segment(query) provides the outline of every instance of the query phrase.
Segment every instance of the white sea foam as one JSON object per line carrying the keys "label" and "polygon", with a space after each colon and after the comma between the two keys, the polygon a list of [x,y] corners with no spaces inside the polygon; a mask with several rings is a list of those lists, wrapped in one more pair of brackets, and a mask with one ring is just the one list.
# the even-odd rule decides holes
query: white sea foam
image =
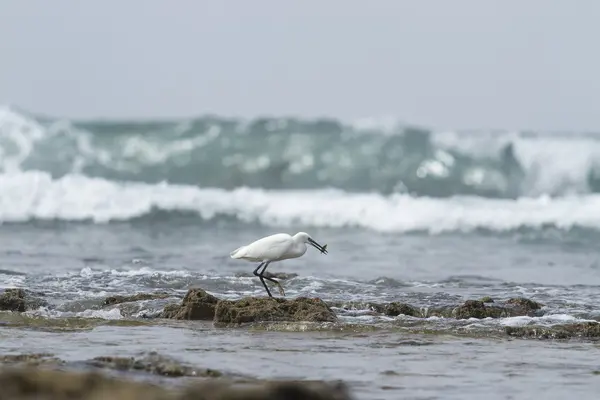
{"label": "white sea foam", "polygon": [[0,222],[21,222],[33,219],[55,219],[69,221],[91,220],[96,223],[125,220],[147,215],[154,210],[194,212],[204,220],[210,220],[220,215],[234,217],[242,221],[257,222],[270,226],[285,226],[301,224],[323,227],[360,227],[382,232],[398,232],[425,231],[433,234],[451,231],[470,231],[478,227],[496,231],[507,231],[522,227],[538,228],[549,225],[567,229],[575,226],[600,229],[600,195],[594,195],[551,198],[544,196],[514,200],[459,197],[444,199],[420,197],[415,198],[407,195],[352,194],[336,190],[280,191],[240,188],[231,191],[180,185],[116,182],[79,175],[68,175],[55,180],[46,172],[30,171],[0,174]]}
{"label": "white sea foam", "polygon": [[28,315],[37,316],[48,318],[67,318],[71,317],[88,318],[94,318],[110,320],[118,320],[123,319],[121,312],[117,307],[109,310],[95,310],[89,309],[79,312],[69,312],[50,309],[43,307],[36,310],[28,311],[24,314]]}
{"label": "white sea foam", "polygon": [[583,319],[567,314],[551,314],[537,317],[522,316],[505,318],[500,320],[501,325],[515,327],[533,325],[550,326],[560,324],[567,324],[585,322],[598,322],[594,320]]}

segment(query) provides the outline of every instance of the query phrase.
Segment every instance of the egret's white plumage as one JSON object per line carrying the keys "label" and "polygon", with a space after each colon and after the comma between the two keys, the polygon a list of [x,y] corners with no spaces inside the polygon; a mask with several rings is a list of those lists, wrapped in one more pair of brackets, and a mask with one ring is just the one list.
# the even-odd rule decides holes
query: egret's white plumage
{"label": "egret's white plumage", "polygon": [[[307,249],[307,243],[318,249],[322,254],[327,254],[327,245],[321,246],[305,232],[299,232],[293,236],[285,233],[280,233],[268,236],[260,239],[247,245],[239,247],[230,253],[230,257],[234,259],[240,259],[252,262],[262,262],[255,270],[253,274],[259,277],[265,288],[269,296],[272,297],[270,292],[264,280],[264,278],[278,285],[281,294],[284,295],[283,289],[277,280],[263,276],[267,267],[271,262],[300,257],[306,253]],[[263,268],[260,274],[258,271],[262,266]]]}

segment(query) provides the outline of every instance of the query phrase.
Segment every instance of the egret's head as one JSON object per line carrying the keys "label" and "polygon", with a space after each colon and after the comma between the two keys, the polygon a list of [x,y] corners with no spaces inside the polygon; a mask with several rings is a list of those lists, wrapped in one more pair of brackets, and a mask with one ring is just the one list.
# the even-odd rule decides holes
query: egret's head
{"label": "egret's head", "polygon": [[310,235],[305,232],[299,232],[295,235],[295,239],[300,241],[304,243],[307,243],[319,250],[322,254],[327,254],[327,245],[322,246],[313,239]]}

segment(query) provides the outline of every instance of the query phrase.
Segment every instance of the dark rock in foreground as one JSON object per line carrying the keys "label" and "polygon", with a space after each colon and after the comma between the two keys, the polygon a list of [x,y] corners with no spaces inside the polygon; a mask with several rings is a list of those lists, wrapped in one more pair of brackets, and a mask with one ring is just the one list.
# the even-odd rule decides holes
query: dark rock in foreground
{"label": "dark rock in foreground", "polygon": [[90,399],[104,399],[119,400],[132,399],[161,400],[174,399],[167,392],[155,386],[141,383],[124,381],[113,378],[109,378],[97,373],[75,373],[26,367],[24,368],[4,369],[0,372],[1,400],[28,400],[32,399],[47,400]]}
{"label": "dark rock in foreground", "polygon": [[338,319],[335,314],[324,301],[318,298],[309,298],[301,297],[289,300],[280,298],[271,298],[267,297],[257,298],[248,297],[243,299],[231,301],[225,300],[220,300],[217,304],[214,319],[215,323],[235,324],[252,322],[267,321],[319,322],[334,322]]}
{"label": "dark rock in foreground", "polygon": [[47,305],[47,302],[41,299],[32,296],[29,292],[24,289],[18,288],[9,288],[0,293],[0,311],[9,311],[24,312],[30,310],[34,310]]}
{"label": "dark rock in foreground", "polygon": [[183,395],[180,400],[186,399],[219,400],[315,400],[348,400],[352,399],[349,393],[348,386],[341,382],[333,383],[321,381],[269,381],[260,383],[250,384],[245,383],[244,387],[224,382],[209,381],[209,382],[190,387]]}
{"label": "dark rock in foreground", "polygon": [[213,320],[215,313],[215,308],[219,300],[202,289],[190,289],[185,296],[181,304],[168,304],[158,318],[163,318],[183,320]]}
{"label": "dark rock in foreground", "polygon": [[189,399],[218,400],[240,400],[244,399],[263,400],[295,399],[318,400],[342,400],[351,399],[346,386],[341,383],[335,384],[318,381],[298,381],[246,382],[239,386],[235,381],[221,380],[211,380],[191,385],[182,390],[170,390],[151,384],[114,378],[97,373],[78,373],[27,367],[15,369],[5,369],[0,372],[0,400],[26,400],[37,399],[41,400],[94,399],[129,400],[185,400]]}
{"label": "dark rock in foreground", "polygon": [[547,339],[568,339],[575,338],[600,339],[600,323],[594,322],[583,322],[585,323],[564,324],[551,326],[551,327],[532,326],[514,327],[505,327],[506,334],[510,336],[524,338]]}
{"label": "dark rock in foreground", "polygon": [[102,305],[105,306],[137,301],[148,300],[162,299],[167,298],[172,296],[167,293],[136,293],[138,294],[127,296],[117,295],[108,297],[103,301]]}

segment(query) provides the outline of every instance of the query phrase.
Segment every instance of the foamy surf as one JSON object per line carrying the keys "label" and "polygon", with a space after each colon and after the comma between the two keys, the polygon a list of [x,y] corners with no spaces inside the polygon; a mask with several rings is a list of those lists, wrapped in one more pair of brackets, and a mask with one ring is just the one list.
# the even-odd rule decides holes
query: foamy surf
{"label": "foamy surf", "polygon": [[392,195],[347,193],[339,190],[318,190],[284,191],[243,188],[229,190],[163,183],[147,184],[132,182],[118,182],[72,174],[54,180],[47,172],[30,171],[0,174],[0,221],[16,223],[34,220],[87,221],[98,223],[130,220],[150,215],[156,211],[192,213],[206,222],[223,217],[234,218],[241,222],[262,224],[266,226],[290,227],[298,225],[333,228],[364,228],[380,232],[426,232],[432,234],[448,232],[468,232],[479,229],[500,232],[505,232],[523,228],[539,229],[550,226],[561,229],[582,228],[600,230],[600,195],[572,196],[553,198],[546,196],[513,200],[470,197],[463,196],[444,199],[412,196],[401,194]]}

